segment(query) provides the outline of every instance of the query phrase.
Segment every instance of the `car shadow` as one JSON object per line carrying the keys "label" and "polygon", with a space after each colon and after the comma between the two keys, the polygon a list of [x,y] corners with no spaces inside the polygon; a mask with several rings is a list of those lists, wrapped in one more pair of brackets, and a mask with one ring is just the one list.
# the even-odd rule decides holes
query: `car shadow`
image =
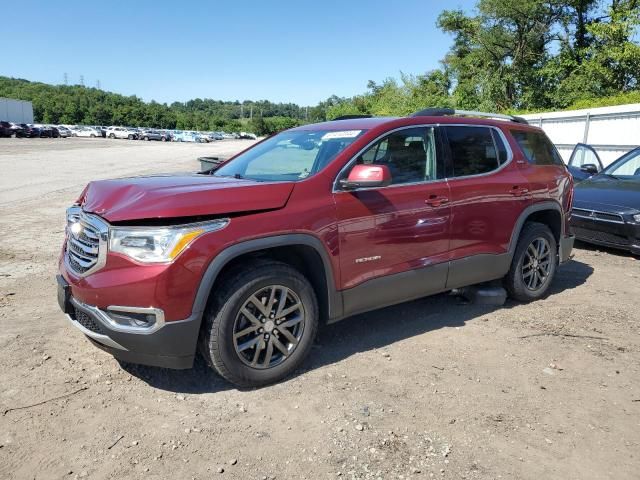
{"label": "car shadow", "polygon": [[[503,308],[511,308],[519,303],[508,300],[504,306],[497,306],[471,304],[460,297],[448,293],[444,293],[354,316],[337,323],[325,326],[321,329],[309,359],[305,363],[304,367],[293,375],[339,362],[358,353],[385,347],[398,341],[443,328],[461,327],[476,318]],[[198,355],[191,370],[174,370],[121,363],[124,370],[155,388],[178,393],[191,394],[213,393],[236,388],[211,371],[202,358]],[[579,261],[571,260],[559,268],[548,296],[552,296],[578,287],[586,282],[593,272],[593,268]]]}

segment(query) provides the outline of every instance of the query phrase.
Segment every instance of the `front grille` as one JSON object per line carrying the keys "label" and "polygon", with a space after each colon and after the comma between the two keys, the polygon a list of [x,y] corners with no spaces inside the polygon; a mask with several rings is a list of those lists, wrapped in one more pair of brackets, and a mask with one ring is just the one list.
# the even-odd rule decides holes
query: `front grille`
{"label": "front grille", "polygon": [[606,232],[582,228],[574,227],[573,230],[577,238],[585,240],[623,246],[629,245],[629,241],[626,237]]}
{"label": "front grille", "polygon": [[572,211],[572,215],[577,217],[582,218],[593,220],[600,220],[609,222],[620,223],[624,223],[624,219],[621,215],[617,214],[585,209],[573,208]]}
{"label": "front grille", "polygon": [[89,330],[95,333],[102,333],[98,322],[89,315],[83,311],[75,307],[75,320],[84,327]]}
{"label": "front grille", "polygon": [[67,232],[66,254],[68,263],[72,270],[79,274],[84,274],[95,268],[105,252],[101,252],[101,233],[99,225],[103,223],[98,220],[81,213],[69,216]]}

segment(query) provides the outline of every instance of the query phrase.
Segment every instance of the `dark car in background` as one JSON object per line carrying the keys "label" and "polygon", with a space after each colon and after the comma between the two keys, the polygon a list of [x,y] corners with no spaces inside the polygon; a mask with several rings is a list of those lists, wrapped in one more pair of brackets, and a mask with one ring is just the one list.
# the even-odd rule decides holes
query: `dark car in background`
{"label": "dark car in background", "polygon": [[624,155],[600,172],[576,185],[571,221],[572,229],[577,239],[588,243],[626,250],[636,255],[640,255],[640,146]]}
{"label": "dark car in background", "polygon": [[33,125],[23,123],[16,125],[20,128],[16,132],[16,137],[27,138],[39,138],[41,135],[41,129]]}
{"label": "dark car in background", "polygon": [[0,121],[0,137],[11,137],[13,136],[15,132],[12,124],[6,121]]}

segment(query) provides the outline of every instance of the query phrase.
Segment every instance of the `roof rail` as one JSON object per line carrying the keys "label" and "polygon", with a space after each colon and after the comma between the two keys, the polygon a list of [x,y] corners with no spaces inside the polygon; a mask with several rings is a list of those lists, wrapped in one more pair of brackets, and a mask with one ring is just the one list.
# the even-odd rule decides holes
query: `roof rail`
{"label": "roof rail", "polygon": [[451,116],[455,115],[475,117],[480,117],[491,118],[510,121],[523,124],[528,124],[527,120],[521,117],[510,115],[495,113],[482,112],[478,111],[456,110],[448,108],[428,108],[416,112],[411,115],[412,117],[429,116]]}
{"label": "roof rail", "polygon": [[372,118],[372,115],[366,114],[355,114],[351,115],[343,115],[335,118],[332,120],[347,120],[351,119],[368,118]]}

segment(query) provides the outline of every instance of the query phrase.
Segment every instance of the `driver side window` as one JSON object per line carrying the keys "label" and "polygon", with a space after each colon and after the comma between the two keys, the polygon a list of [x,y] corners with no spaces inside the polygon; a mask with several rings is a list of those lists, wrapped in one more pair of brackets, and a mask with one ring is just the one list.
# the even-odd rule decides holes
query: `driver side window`
{"label": "driver side window", "polygon": [[357,160],[356,164],[369,164],[384,165],[389,168],[392,178],[392,184],[403,184],[424,182],[437,179],[436,162],[435,133],[433,128],[420,127],[400,130],[385,137],[365,151]]}

